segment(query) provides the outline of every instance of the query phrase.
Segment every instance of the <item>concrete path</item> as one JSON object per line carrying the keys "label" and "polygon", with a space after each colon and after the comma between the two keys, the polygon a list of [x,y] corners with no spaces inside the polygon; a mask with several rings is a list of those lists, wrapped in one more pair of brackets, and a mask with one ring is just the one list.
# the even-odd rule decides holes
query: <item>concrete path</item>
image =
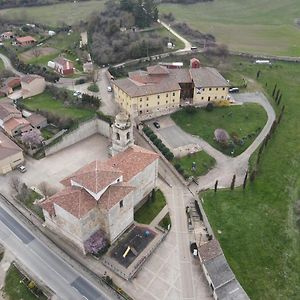
{"label": "concrete path", "polygon": [[165,206],[159,213],[152,221],[149,225],[154,227],[158,225],[159,223],[164,217],[168,212],[169,211],[168,206],[169,205],[165,205]]}

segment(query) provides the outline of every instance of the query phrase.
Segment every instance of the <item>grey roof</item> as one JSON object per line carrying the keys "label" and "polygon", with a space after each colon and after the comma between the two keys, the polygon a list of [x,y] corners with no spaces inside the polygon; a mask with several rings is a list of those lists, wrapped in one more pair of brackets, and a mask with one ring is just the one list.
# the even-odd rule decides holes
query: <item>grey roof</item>
{"label": "grey roof", "polygon": [[248,300],[250,299],[242,287],[236,279],[234,279],[221,287],[215,290],[216,296],[217,294],[218,299],[223,300]]}
{"label": "grey roof", "polygon": [[190,73],[196,87],[227,87],[230,85],[229,84],[225,78],[214,68],[208,67],[201,67],[199,68],[194,68],[190,69]]}
{"label": "grey roof", "polygon": [[189,71],[189,69],[169,69],[170,73],[170,75],[174,76],[174,79],[179,83],[192,83],[192,80]]}
{"label": "grey roof", "polygon": [[216,289],[234,279],[235,279],[235,276],[228,264],[224,255],[223,254],[205,262],[204,261],[204,265],[211,279],[215,289]]}
{"label": "grey roof", "polygon": [[156,83],[155,82],[151,83],[143,83],[127,78],[116,80],[115,79],[114,84],[130,96],[133,97],[145,96],[150,95],[156,94],[164,92],[171,92],[176,90],[180,90],[180,87],[178,83],[171,79],[171,81],[168,75],[167,77],[160,81]]}
{"label": "grey roof", "polygon": [[22,149],[7,137],[4,133],[0,132],[0,158],[1,160],[6,158],[17,153],[22,152]]}

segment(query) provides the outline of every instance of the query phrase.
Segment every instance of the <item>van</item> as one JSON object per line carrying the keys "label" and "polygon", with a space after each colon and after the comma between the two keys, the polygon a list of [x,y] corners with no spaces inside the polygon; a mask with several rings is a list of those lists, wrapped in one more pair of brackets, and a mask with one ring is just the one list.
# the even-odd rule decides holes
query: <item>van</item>
{"label": "van", "polygon": [[230,93],[238,93],[239,92],[239,88],[235,87],[231,88],[229,90]]}

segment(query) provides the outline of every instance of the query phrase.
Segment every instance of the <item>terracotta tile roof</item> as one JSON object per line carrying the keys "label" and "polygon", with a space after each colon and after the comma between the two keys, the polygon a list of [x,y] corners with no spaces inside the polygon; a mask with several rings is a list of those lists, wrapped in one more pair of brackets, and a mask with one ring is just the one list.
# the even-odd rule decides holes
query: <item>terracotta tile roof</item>
{"label": "terracotta tile roof", "polygon": [[20,85],[20,77],[10,77],[6,79],[3,83],[4,86],[8,86],[9,87],[14,88]]}
{"label": "terracotta tile roof", "polygon": [[194,68],[190,69],[191,78],[192,78],[196,87],[227,87],[230,85],[229,84],[225,78],[214,68],[208,67],[202,67],[198,68]]}
{"label": "terracotta tile roof", "polygon": [[127,183],[122,182],[110,186],[101,197],[99,201],[99,207],[105,210],[109,211],[113,206],[121,201],[121,200],[135,189],[134,187],[127,184]]}
{"label": "terracotta tile roof", "polygon": [[22,149],[7,137],[4,133],[0,132],[0,158],[1,160],[6,158],[17,153],[22,152]]}
{"label": "terracotta tile roof", "polygon": [[192,83],[192,80],[189,71],[189,69],[169,69],[170,73],[170,75],[174,77],[174,80],[179,83]]}
{"label": "terracotta tile roof", "polygon": [[60,56],[58,57],[53,61],[56,63],[63,66],[64,69],[72,69],[73,67],[73,62],[63,57],[64,56]]}
{"label": "terracotta tile roof", "polygon": [[43,116],[39,114],[32,113],[27,119],[28,123],[29,121],[30,123],[33,127],[35,127],[44,122],[48,120]]}
{"label": "terracotta tile roof", "polygon": [[0,119],[2,119],[2,120],[11,114],[17,114],[21,116],[21,112],[18,110],[11,104],[7,102],[1,102],[0,105]]}
{"label": "terracotta tile roof", "polygon": [[159,158],[159,155],[151,151],[145,149],[139,146],[133,145],[123,152],[119,153],[107,161],[106,162],[107,165],[117,168],[123,172],[123,181],[128,182],[135,176],[143,170],[154,161]]}
{"label": "terracotta tile roof", "polygon": [[36,38],[35,40],[33,37],[29,36],[25,36],[23,37],[18,37],[17,36],[16,41],[20,43],[29,42],[36,42]]}
{"label": "terracotta tile roof", "polygon": [[148,74],[153,75],[164,75],[169,74],[169,71],[167,67],[159,65],[153,65],[155,66],[151,66],[147,67],[147,70]]}
{"label": "terracotta tile roof", "polygon": [[214,258],[222,254],[222,250],[220,246],[218,241],[215,239],[212,240],[207,242],[199,247],[199,254],[203,262],[205,262]]}
{"label": "terracotta tile roof", "polygon": [[27,83],[28,84],[35,80],[36,79],[43,79],[43,77],[38,75],[26,75],[21,77],[21,82]]}
{"label": "terracotta tile roof", "polygon": [[4,129],[8,132],[12,132],[12,131],[20,126],[23,127],[30,125],[30,124],[26,119],[22,118],[11,118],[2,125],[4,125]]}
{"label": "terracotta tile roof", "polygon": [[45,209],[52,217],[55,213],[54,205],[57,205],[64,209],[77,218],[80,218],[86,215],[92,209],[97,206],[97,201],[89,194],[85,190],[81,188],[72,187],[68,187],[63,190],[57,193],[51,197],[47,199],[41,203],[41,207]]}
{"label": "terracotta tile roof", "polygon": [[97,161],[93,161],[93,162],[85,166],[69,176],[60,182],[66,186],[71,185],[71,180],[83,186],[94,193],[97,193],[110,184],[122,175],[122,172],[116,168],[108,166],[105,162]]}

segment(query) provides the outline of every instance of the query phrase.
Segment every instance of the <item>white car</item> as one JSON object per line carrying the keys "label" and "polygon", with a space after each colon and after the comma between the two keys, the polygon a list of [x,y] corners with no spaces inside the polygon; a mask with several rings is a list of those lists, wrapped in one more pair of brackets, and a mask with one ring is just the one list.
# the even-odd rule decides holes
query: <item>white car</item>
{"label": "white car", "polygon": [[110,86],[108,86],[107,89],[108,92],[112,92],[112,87]]}
{"label": "white car", "polygon": [[24,165],[20,165],[19,167],[18,165],[18,169],[21,173],[25,173],[27,170],[25,166]]}

